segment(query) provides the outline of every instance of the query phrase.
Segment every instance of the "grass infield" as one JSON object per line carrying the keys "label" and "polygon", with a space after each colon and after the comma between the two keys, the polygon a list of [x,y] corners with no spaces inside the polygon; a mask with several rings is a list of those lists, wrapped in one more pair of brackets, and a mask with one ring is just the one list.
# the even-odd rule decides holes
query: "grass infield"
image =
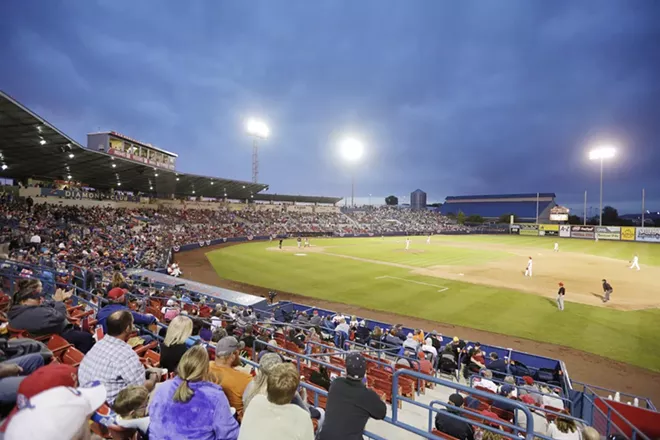
{"label": "grass infield", "polygon": [[[577,240],[542,237],[498,236],[436,236],[428,246],[424,237],[412,237],[411,251],[403,251],[403,237],[379,238],[311,239],[312,248],[297,250],[294,239],[284,240],[285,251],[276,250],[277,242],[257,242],[227,247],[206,254],[215,270],[221,277],[260,286],[343,303],[545,342],[563,345],[660,372],[660,350],[655,350],[660,332],[660,309],[621,311],[603,307],[567,302],[565,311],[559,313],[553,299],[510,289],[415,274],[413,269],[437,266],[478,266],[520,257],[520,252],[550,252],[554,241],[560,242],[561,252],[580,253],[621,260],[624,265],[636,252],[643,266],[660,266],[660,245],[626,242]],[[660,288],[647,294],[660,296]],[[596,273],[584,275],[597,280]],[[520,278],[520,272],[510,275]]]}

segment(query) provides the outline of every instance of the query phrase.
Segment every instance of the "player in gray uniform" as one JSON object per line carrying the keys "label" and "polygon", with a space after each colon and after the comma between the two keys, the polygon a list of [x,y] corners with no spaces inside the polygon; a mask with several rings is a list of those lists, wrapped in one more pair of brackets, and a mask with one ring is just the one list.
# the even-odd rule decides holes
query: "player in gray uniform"
{"label": "player in gray uniform", "polygon": [[605,303],[609,301],[610,299],[610,295],[612,294],[613,290],[612,286],[608,283],[606,279],[602,279],[602,284],[604,293],[603,302]]}

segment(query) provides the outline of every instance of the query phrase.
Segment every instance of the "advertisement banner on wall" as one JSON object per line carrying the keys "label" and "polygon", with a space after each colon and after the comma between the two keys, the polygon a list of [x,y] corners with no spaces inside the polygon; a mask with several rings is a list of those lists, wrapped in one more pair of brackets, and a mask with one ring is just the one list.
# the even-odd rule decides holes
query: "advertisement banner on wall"
{"label": "advertisement banner on wall", "polygon": [[621,230],[621,240],[628,241],[634,241],[636,238],[636,228],[634,227],[622,227]]}
{"label": "advertisement banner on wall", "polygon": [[595,226],[571,226],[571,237],[575,238],[579,238],[594,239],[595,237]]}
{"label": "advertisement banner on wall", "polygon": [[559,234],[559,225],[554,225],[543,224],[539,225],[539,235],[542,236],[558,236]]}
{"label": "advertisement banner on wall", "polygon": [[559,229],[559,236],[562,237],[566,238],[570,238],[571,234],[571,226],[569,225],[561,225]]}
{"label": "advertisement banner on wall", "polygon": [[636,240],[644,242],[651,242],[660,243],[660,228],[652,228],[640,227],[636,229]]}
{"label": "advertisement banner on wall", "polygon": [[520,230],[519,234],[521,235],[530,236],[538,236],[539,234],[539,229],[538,225],[521,224],[520,226]]}
{"label": "advertisement banner on wall", "polygon": [[520,234],[520,226],[516,224],[512,224],[510,227],[510,233],[513,234]]}
{"label": "advertisement banner on wall", "polygon": [[614,226],[608,226],[606,227],[596,227],[596,236],[598,239],[611,240],[620,240],[621,236],[621,228]]}

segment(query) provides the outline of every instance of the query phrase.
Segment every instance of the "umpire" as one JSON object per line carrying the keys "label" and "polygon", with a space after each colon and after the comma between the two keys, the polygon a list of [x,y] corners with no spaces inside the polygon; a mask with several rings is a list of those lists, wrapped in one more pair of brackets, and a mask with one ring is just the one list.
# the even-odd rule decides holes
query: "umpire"
{"label": "umpire", "polygon": [[603,302],[604,303],[608,302],[610,299],[610,295],[612,294],[613,290],[612,286],[608,283],[606,279],[602,279],[602,284],[604,293]]}
{"label": "umpire", "polygon": [[563,282],[559,282],[559,287],[557,299],[558,309],[561,311],[565,310],[564,309],[564,297],[566,292],[565,289],[564,284]]}

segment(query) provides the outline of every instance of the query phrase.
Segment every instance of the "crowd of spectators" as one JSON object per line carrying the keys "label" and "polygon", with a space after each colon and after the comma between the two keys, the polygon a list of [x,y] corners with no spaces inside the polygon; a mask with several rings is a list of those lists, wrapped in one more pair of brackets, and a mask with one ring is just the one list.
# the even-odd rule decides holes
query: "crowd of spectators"
{"label": "crowd of spectators", "polygon": [[441,214],[435,211],[403,209],[395,206],[367,206],[359,208],[346,210],[346,214],[352,218],[358,224],[361,232],[379,234],[398,232],[405,232],[413,234],[429,234],[452,231],[469,231],[468,227],[456,224],[456,222]]}

